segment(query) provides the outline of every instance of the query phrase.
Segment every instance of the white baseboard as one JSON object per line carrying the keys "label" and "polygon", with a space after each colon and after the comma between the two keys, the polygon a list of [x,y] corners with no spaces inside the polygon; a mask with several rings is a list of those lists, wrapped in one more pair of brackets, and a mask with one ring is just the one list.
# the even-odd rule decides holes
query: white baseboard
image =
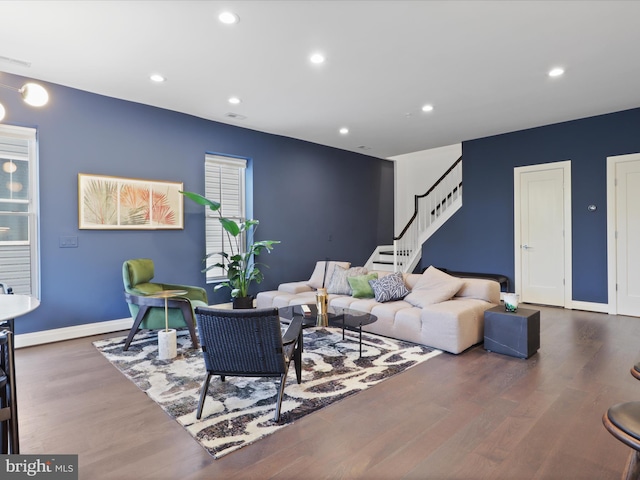
{"label": "white baseboard", "polygon": [[608,304],[595,303],[591,302],[575,301],[571,301],[571,309],[588,311],[602,313],[609,313],[609,308]]}
{"label": "white baseboard", "polygon": [[133,318],[126,318],[116,320],[86,324],[43,331],[16,335],[15,340],[15,348],[19,348],[61,341],[113,332],[130,330],[133,324]]}

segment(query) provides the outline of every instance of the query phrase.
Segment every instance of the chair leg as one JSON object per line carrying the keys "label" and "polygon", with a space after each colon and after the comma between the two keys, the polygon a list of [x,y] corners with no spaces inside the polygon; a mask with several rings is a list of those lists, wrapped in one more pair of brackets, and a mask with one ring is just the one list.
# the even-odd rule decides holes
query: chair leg
{"label": "chair leg", "polygon": [[127,351],[133,338],[138,331],[141,323],[145,315],[149,308],[148,306],[141,306],[135,319],[134,323],[126,340],[123,349],[125,351]]}
{"label": "chair leg", "polygon": [[194,350],[199,348],[198,338],[196,334],[195,325],[191,304],[185,303],[180,306],[186,326],[189,330]]}
{"label": "chair leg", "polygon": [[622,480],[637,480],[640,476],[640,452],[633,450],[630,454],[628,462],[622,476]]}
{"label": "chair leg", "polygon": [[280,418],[282,398],[283,398],[285,383],[286,385],[286,379],[287,373],[285,370],[285,373],[281,374],[281,378],[280,383],[279,390],[274,418],[275,422],[279,422]]}
{"label": "chair leg", "polygon": [[298,343],[295,348],[293,356],[294,363],[296,374],[297,384],[301,384],[302,363],[301,359],[302,351],[301,347],[302,343],[302,339],[300,338]]}
{"label": "chair leg", "polygon": [[211,377],[211,373],[207,372],[207,375],[202,387],[199,402],[196,418],[199,420],[201,417],[203,408],[207,393]]}

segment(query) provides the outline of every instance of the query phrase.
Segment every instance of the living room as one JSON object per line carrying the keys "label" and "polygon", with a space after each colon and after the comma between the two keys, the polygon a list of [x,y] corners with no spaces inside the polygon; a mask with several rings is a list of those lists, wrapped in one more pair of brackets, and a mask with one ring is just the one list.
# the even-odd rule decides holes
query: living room
{"label": "living room", "polygon": [[[122,290],[121,265],[126,258],[153,257],[158,279],[179,279],[180,283],[207,286],[211,303],[228,302],[228,291],[213,292],[201,273],[201,259],[204,254],[202,209],[185,201],[185,228],[171,231],[78,230],[78,173],[183,182],[185,190],[204,191],[203,166],[206,151],[248,158],[248,215],[260,220],[260,236],[283,242],[264,260],[269,266],[259,290],[273,289],[283,282],[308,278],[316,261],[330,257],[362,266],[377,245],[390,243],[394,235],[394,197],[399,188],[394,183],[394,164],[388,157],[410,152],[402,150],[383,157],[358,152],[199,117],[68,86],[53,80],[33,78],[29,70],[11,68],[0,74],[0,83],[18,86],[32,79],[47,87],[51,101],[43,110],[27,107],[15,93],[0,88],[0,101],[6,110],[5,124],[38,129],[40,215],[39,220],[41,307],[16,323],[18,338],[43,338],[47,332],[90,331],[92,327],[129,317]],[[423,148],[419,151],[461,142],[463,154],[464,207],[424,245],[420,268],[435,265],[462,271],[502,273],[515,282],[513,168],[571,160],[572,234],[572,294],[568,308],[579,306],[593,323],[580,332],[594,342],[590,345],[582,336],[576,368],[593,369],[600,382],[602,371],[612,373],[619,366],[621,378],[614,383],[621,397],[635,390],[627,369],[636,361],[634,348],[624,342],[639,332],[632,319],[607,316],[609,292],[607,242],[607,157],[640,152],[640,101],[602,107],[596,115],[585,106],[583,115],[538,125],[518,127]],[[96,379],[73,368],[62,377],[47,380],[80,395],[84,382],[125,392],[133,410],[149,408],[146,399],[136,399],[137,392],[102,369]],[[426,371],[424,377],[447,384],[445,374],[459,375],[464,366],[484,376],[497,365],[514,375],[530,366],[512,363],[483,365],[479,352],[469,352],[449,366],[441,358]],[[46,380],[28,370],[38,355],[53,355],[53,344],[18,351],[18,369],[34,381]],[[55,358],[65,358],[67,362],[97,362],[85,348],[74,342],[68,353],[56,350]],[[626,451],[603,432],[587,449],[606,443],[615,464],[623,464]],[[342,439],[338,419],[329,413],[324,418],[328,426],[318,434]],[[458,383],[442,386],[448,397],[469,392],[464,372]],[[597,342],[603,355],[611,355],[605,363],[591,364],[584,353]],[[157,421],[161,434],[149,428],[148,435],[175,433],[174,427],[158,417],[164,413],[159,409],[150,421]],[[230,456],[215,473],[243,477]],[[548,308],[547,316],[581,324],[584,320]],[[95,444],[85,467],[101,462],[100,445]],[[282,446],[267,442],[273,465],[282,454]],[[95,406],[99,411],[124,408],[112,396],[108,403]],[[60,237],[77,237],[77,248],[60,248]],[[123,463],[135,455],[136,448],[129,437],[127,452],[120,452]],[[410,395],[414,388],[410,380],[394,380]],[[198,463],[207,461],[197,451],[186,453]],[[388,386],[379,396],[398,399]],[[39,446],[36,433],[30,434],[33,450]],[[99,478],[111,478],[102,463]],[[634,72],[626,72],[626,82],[635,83]],[[547,336],[561,327],[546,325]],[[302,471],[307,458],[295,457]],[[596,409],[609,406],[599,396]],[[616,354],[612,340],[624,343]],[[336,452],[332,451],[322,458],[329,463]],[[567,383],[580,383],[583,377],[572,377]],[[8,57],[21,58],[19,53],[5,52]],[[570,340],[573,334],[567,330],[562,338]],[[561,343],[548,338],[547,347]],[[89,428],[102,428],[100,419]],[[281,435],[300,435],[299,429]],[[450,450],[450,462],[455,464],[455,454]],[[611,465],[602,467],[612,476]],[[374,447],[362,455],[374,455]],[[589,337],[597,329],[599,338]],[[243,452],[241,463],[249,462]],[[274,465],[270,475],[278,476]]]}

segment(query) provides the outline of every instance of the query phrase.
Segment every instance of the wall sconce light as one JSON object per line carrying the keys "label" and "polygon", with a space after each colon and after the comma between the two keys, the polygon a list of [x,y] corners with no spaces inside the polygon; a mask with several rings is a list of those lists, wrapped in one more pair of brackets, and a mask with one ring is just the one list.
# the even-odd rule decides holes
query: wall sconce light
{"label": "wall sconce light", "polygon": [[[22,97],[25,103],[37,107],[43,106],[48,103],[49,96],[45,88],[38,84],[29,82],[20,88],[16,88],[11,86],[0,83],[0,87],[6,88],[18,92]],[[3,105],[0,103],[0,121],[2,121],[5,115],[6,111]]]}

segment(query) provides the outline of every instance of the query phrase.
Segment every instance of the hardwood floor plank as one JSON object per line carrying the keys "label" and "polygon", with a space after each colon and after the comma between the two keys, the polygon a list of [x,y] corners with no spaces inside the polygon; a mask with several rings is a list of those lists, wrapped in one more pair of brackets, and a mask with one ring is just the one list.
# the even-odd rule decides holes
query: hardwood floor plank
{"label": "hardwood floor plank", "polygon": [[529,433],[540,417],[548,411],[559,396],[536,391],[529,396],[510,411],[502,423],[496,427],[474,451],[475,454],[482,456],[494,462],[499,463],[509,456],[513,450]]}

